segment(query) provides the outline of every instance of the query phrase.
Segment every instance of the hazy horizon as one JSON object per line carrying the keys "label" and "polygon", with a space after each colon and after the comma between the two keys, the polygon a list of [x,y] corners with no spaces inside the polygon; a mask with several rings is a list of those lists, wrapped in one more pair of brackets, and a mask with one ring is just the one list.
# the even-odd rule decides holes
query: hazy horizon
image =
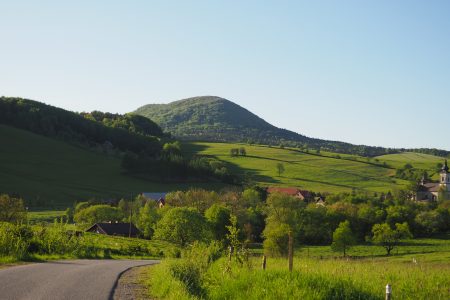
{"label": "hazy horizon", "polygon": [[450,150],[450,141],[445,138],[446,115],[450,110],[450,87],[447,83],[450,77],[450,18],[450,3],[435,0],[431,4],[418,1],[380,1],[375,3],[318,1],[313,3],[302,1],[261,3],[257,1],[213,3],[209,2],[158,1],[125,3],[110,1],[62,3],[56,1],[0,3],[0,33],[3,40],[0,82],[0,95],[27,98],[75,111],[97,110],[124,113],[149,103],[167,103],[185,98],[207,95],[219,96],[237,103],[275,126],[288,129],[310,137],[367,145],[402,148],[424,147]]}

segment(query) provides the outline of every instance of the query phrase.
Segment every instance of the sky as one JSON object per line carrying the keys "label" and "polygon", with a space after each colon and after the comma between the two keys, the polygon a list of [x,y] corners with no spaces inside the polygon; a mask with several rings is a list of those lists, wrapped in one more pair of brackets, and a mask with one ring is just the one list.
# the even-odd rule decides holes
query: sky
{"label": "sky", "polygon": [[74,111],[89,111],[96,110],[125,113],[149,103],[164,103],[195,96],[212,95],[226,98],[246,108],[274,125],[312,137],[386,147],[426,147],[450,150],[449,124],[447,117],[450,107],[450,1],[298,1],[194,1],[42,1],[1,0],[0,5],[0,95],[28,98]]}

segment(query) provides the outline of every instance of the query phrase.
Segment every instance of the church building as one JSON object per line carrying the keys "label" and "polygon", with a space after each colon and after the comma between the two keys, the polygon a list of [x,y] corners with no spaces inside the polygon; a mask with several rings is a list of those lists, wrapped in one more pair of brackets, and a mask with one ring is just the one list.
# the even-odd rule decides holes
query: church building
{"label": "church building", "polygon": [[445,163],[440,172],[440,179],[439,183],[427,183],[423,177],[420,183],[418,191],[416,194],[416,201],[435,201],[439,200],[439,196],[444,193],[450,196],[450,176],[448,164],[446,159]]}

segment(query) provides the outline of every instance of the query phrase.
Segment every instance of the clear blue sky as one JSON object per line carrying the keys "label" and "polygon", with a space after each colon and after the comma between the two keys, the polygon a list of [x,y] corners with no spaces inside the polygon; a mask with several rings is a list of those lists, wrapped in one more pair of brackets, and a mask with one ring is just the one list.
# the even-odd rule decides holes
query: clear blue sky
{"label": "clear blue sky", "polygon": [[217,95],[234,101],[275,125],[313,137],[346,141],[350,143],[399,147],[435,147],[450,150],[448,113],[450,109],[450,1],[171,1],[10,1],[0,1],[0,95],[29,98],[75,111],[98,110],[116,112],[128,112],[148,103],[165,103],[184,98],[202,95]]}

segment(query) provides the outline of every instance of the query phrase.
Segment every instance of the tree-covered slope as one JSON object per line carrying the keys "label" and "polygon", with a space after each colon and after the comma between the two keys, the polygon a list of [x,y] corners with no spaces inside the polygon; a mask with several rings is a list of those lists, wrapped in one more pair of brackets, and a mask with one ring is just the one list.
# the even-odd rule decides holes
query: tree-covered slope
{"label": "tree-covered slope", "polygon": [[214,96],[204,96],[185,99],[166,104],[149,104],[137,109],[135,113],[148,117],[157,123],[166,131],[181,139],[191,141],[222,142],[241,142],[271,145],[281,145],[295,147],[302,149],[325,150],[331,152],[353,154],[369,157],[408,151],[443,156],[448,156],[450,152],[444,150],[423,148],[419,149],[397,149],[359,145],[355,145],[348,143],[311,138],[285,129],[277,128],[246,109],[226,99]]}
{"label": "tree-covered slope", "polygon": [[159,138],[163,136],[162,130],[153,122],[149,119],[131,115],[121,115],[107,114],[98,112],[79,114],[32,100],[17,98],[0,97],[0,124],[7,125],[26,130],[49,137],[89,147],[106,146],[111,149],[115,149],[119,151],[131,151],[137,153],[144,153],[149,156],[157,156],[160,152],[162,148]]}
{"label": "tree-covered slope", "polygon": [[180,100],[167,104],[150,104],[137,109],[135,113],[148,117],[160,125],[163,129],[184,140],[224,142],[249,142],[260,144],[268,144],[277,145],[281,144],[298,147],[327,150],[335,152],[357,154],[367,156],[373,156],[396,152],[395,150],[378,147],[372,147],[360,145],[354,145],[347,143],[310,138],[288,130],[275,127],[244,108],[228,100],[218,97],[208,96]]}

